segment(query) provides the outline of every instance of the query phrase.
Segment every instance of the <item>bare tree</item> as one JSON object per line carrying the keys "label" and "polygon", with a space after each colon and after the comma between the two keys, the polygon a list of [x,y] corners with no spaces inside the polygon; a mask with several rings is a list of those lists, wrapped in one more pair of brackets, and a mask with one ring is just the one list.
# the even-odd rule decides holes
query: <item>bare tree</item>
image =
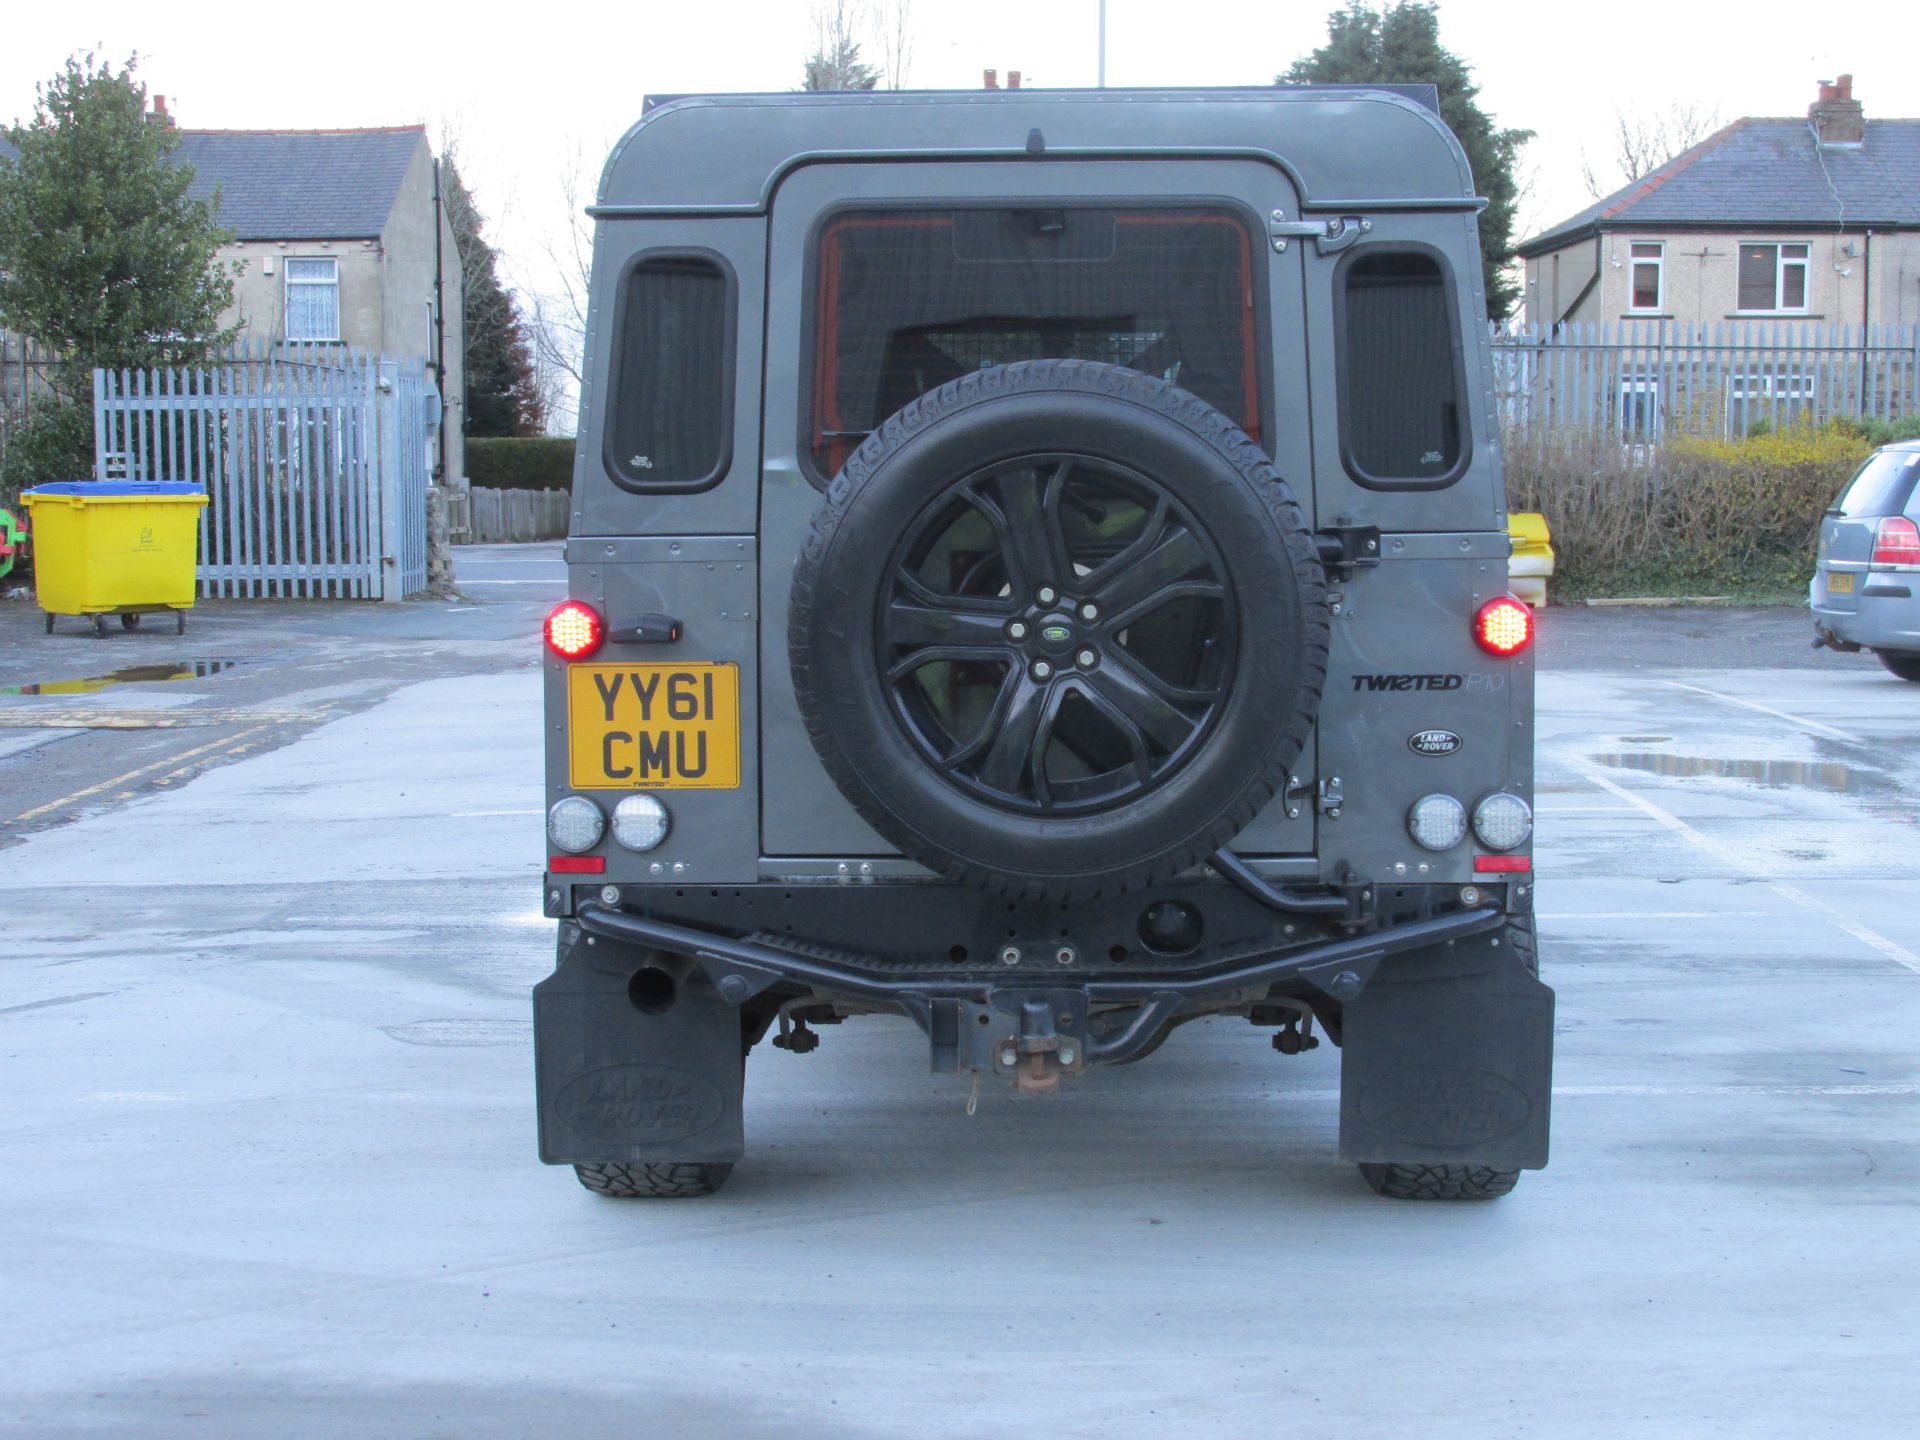
{"label": "bare tree", "polygon": [[897,90],[905,88],[911,69],[914,32],[912,0],[872,0],[869,17],[876,43],[875,48],[880,60],[880,68],[887,88]]}
{"label": "bare tree", "polygon": [[1712,134],[1721,124],[1718,110],[1695,101],[1677,100],[1660,110],[1633,116],[1616,111],[1610,168],[1598,171],[1582,147],[1582,180],[1591,196],[1599,199],[1656,170]]}
{"label": "bare tree", "polygon": [[565,229],[556,235],[550,231],[538,246],[545,261],[543,283],[533,287],[529,325],[537,386],[548,403],[548,416],[570,429],[583,379],[592,253],[592,222],[586,214],[587,174],[583,153],[577,144],[560,171],[560,202],[566,218]]}

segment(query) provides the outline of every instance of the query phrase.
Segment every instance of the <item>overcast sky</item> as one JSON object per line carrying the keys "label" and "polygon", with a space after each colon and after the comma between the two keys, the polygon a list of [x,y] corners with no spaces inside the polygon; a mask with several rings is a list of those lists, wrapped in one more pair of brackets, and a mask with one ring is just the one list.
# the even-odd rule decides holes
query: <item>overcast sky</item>
{"label": "overcast sky", "polygon": [[[562,176],[580,154],[591,173],[649,93],[794,88],[811,36],[807,0],[629,0],[616,4],[368,4],[306,8],[110,0],[47,5],[14,0],[0,29],[0,117],[29,118],[36,86],[70,53],[97,44],[112,58],[138,51],[144,78],[189,128],[315,128],[424,123],[459,133],[465,174],[493,225],[511,278],[538,283],[542,241],[562,228]],[[1442,40],[1476,70],[1483,105],[1503,124],[1538,131],[1523,160],[1532,188],[1522,216],[1524,234],[1545,228],[1588,202],[1580,177],[1581,147],[1603,162],[1615,112],[1644,113],[1677,98],[1698,100],[1724,117],[1803,114],[1819,79],[1850,71],[1868,116],[1920,113],[1911,70],[1920,48],[1920,8],[1897,0],[1864,0],[1830,10],[1798,0],[1610,5],[1443,0]],[[1107,80],[1110,85],[1261,84],[1324,40],[1329,1],[1107,0]],[[915,39],[908,82],[915,87],[977,87],[983,67],[1022,70],[1030,84],[1089,87],[1096,82],[1098,0],[909,0]]]}

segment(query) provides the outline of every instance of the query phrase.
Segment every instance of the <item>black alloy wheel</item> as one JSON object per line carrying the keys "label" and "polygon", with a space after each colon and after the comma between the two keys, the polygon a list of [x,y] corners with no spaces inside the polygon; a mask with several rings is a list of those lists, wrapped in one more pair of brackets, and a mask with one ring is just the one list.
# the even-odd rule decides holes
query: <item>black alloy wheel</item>
{"label": "black alloy wheel", "polygon": [[1093,455],[1054,452],[1008,459],[956,482],[927,505],[897,546],[875,620],[878,660],[895,714],[928,762],[959,787],[1005,810],[1040,815],[1076,814],[1126,804],[1163,784],[1202,747],[1229,698],[1239,637],[1226,565],[1203,527],[1167,486],[1125,465]]}

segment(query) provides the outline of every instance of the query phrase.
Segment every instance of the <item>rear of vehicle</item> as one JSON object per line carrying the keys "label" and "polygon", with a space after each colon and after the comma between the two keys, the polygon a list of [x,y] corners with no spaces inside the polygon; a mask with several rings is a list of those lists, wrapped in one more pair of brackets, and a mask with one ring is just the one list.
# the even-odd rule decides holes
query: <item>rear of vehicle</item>
{"label": "rear of vehicle", "polygon": [[1905,680],[1920,681],[1920,598],[1914,591],[1920,568],[1920,442],[1906,442],[1877,449],[1862,465],[1822,522],[1810,601],[1818,643],[1849,652],[1871,650],[1889,671]]}
{"label": "rear of vehicle", "polygon": [[706,1193],[743,1153],[743,1056],[760,1039],[805,1054],[825,1027],[867,1013],[905,1014],[923,1029],[935,1073],[997,1076],[1034,1093],[1149,1054],[1190,1019],[1244,1015],[1291,1055],[1330,1039],[1342,1047],[1341,1150],[1383,1194],[1497,1195],[1546,1157],[1553,993],[1537,980],[1531,925],[1532,616],[1507,594],[1508,523],[1492,423],[1474,199],[1461,151],[1419,96],[1370,91],[712,97],[658,105],[613,153],[597,210],[592,336],[568,554],[571,596],[547,627],[548,911],[559,923],[559,965],[535,991],[542,1155],[608,1195]]}

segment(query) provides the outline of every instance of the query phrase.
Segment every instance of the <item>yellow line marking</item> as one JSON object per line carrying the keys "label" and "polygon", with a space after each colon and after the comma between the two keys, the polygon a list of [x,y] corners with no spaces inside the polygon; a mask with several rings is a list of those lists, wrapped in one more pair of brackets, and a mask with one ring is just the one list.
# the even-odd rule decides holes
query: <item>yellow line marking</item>
{"label": "yellow line marking", "polygon": [[28,708],[0,708],[0,729],[53,728],[93,729],[149,729],[193,728],[225,724],[298,723],[323,717],[325,709],[312,710],[208,709],[156,710],[65,710],[51,711]]}
{"label": "yellow line marking", "polygon": [[242,739],[270,728],[269,724],[261,724],[235,735],[187,751],[172,755],[34,808],[15,817],[16,822],[29,820],[95,795],[148,773],[214,750],[230,747]]}

